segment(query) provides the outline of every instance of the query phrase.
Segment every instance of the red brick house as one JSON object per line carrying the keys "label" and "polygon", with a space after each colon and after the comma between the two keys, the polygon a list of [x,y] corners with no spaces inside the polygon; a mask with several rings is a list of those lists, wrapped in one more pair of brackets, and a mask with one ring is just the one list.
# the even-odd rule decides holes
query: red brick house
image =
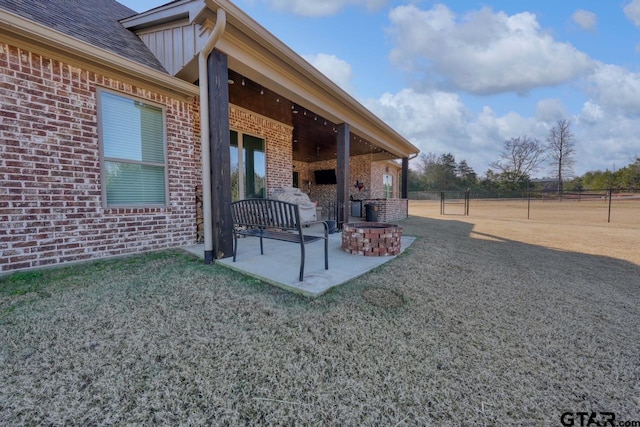
{"label": "red brick house", "polygon": [[[229,1],[177,0],[139,15],[113,0],[86,0],[70,3],[15,0],[0,0],[0,272],[193,244],[196,240],[196,188],[203,187],[206,261],[231,254],[229,202],[236,198],[268,196],[277,187],[296,185],[308,192],[312,199],[348,207],[349,199],[384,199],[389,221],[406,216],[406,185],[400,186],[410,159],[418,150]],[[317,170],[335,170],[335,184],[317,185]],[[347,219],[348,208],[337,213]]]}

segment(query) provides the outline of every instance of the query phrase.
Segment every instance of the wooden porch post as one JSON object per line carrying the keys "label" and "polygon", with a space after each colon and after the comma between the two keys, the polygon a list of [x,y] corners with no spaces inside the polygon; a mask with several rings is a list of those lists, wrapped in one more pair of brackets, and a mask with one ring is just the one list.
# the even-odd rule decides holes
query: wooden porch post
{"label": "wooden porch post", "polygon": [[409,161],[407,157],[403,157],[405,158],[402,158],[402,183],[401,198],[406,199],[408,198],[408,165]]}
{"label": "wooden porch post", "polygon": [[350,126],[346,123],[338,125],[337,142],[337,202],[338,210],[336,219],[339,225],[348,223],[350,210],[349,201],[349,185],[350,181],[349,170],[350,140]]}
{"label": "wooden porch post", "polygon": [[211,189],[213,232],[213,256],[217,259],[226,258],[233,254],[231,203],[230,148],[229,109],[228,74],[227,56],[217,50],[213,50],[208,58],[209,110],[210,131],[209,136],[211,167]]}

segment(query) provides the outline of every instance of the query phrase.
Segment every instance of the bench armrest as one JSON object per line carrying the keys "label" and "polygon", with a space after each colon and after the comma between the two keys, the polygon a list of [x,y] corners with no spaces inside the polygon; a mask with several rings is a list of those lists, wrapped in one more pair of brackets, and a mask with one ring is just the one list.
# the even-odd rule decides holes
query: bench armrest
{"label": "bench armrest", "polygon": [[324,228],[324,234],[326,238],[328,236],[329,228],[327,221],[308,221],[310,222],[306,222],[302,223],[302,226],[306,228],[311,226],[319,224],[323,224]]}

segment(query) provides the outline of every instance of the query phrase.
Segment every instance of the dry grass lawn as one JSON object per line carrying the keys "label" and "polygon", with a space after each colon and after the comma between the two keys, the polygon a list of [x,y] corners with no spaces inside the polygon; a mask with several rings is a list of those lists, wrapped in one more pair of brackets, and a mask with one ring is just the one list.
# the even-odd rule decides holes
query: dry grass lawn
{"label": "dry grass lawn", "polygon": [[419,237],[407,252],[380,268],[317,299],[306,299],[257,282],[218,266],[208,266],[177,250],[0,278],[0,425],[106,425],[110,424],[217,425],[325,425],[356,426],[559,425],[563,411],[614,411],[618,420],[640,420],[640,292],[639,225],[573,224],[543,219],[491,219],[472,206],[471,217],[438,216],[439,204],[411,203],[409,220],[402,221],[406,234]]}

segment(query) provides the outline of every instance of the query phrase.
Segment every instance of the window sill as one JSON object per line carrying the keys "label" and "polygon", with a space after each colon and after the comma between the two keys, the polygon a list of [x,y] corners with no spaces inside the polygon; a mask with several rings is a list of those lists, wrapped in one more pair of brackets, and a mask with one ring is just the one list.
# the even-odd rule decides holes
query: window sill
{"label": "window sill", "polygon": [[171,211],[170,207],[166,206],[121,206],[119,207],[108,207],[104,208],[104,213],[109,214],[139,214],[158,213],[162,212],[163,213],[169,212]]}

